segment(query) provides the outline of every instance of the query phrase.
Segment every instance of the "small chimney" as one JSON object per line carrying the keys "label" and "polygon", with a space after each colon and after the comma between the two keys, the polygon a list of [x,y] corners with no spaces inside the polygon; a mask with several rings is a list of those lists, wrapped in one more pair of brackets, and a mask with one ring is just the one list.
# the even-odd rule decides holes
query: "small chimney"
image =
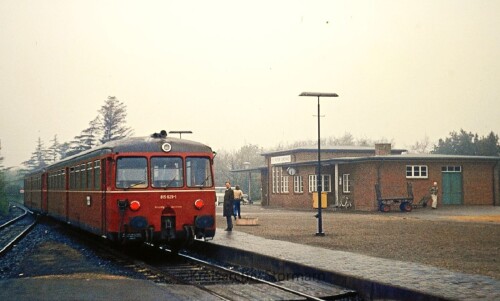
{"label": "small chimney", "polygon": [[389,143],[378,143],[376,144],[375,145],[375,155],[377,156],[381,156],[390,155],[391,153],[391,144]]}

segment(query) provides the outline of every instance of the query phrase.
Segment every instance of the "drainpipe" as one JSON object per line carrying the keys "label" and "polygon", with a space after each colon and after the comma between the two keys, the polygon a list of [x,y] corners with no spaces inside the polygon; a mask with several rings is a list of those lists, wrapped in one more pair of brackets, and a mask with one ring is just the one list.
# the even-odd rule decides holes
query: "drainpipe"
{"label": "drainpipe", "polygon": [[493,168],[493,205],[496,206],[500,206],[500,180],[500,171],[498,168],[500,160],[497,160]]}
{"label": "drainpipe", "polygon": [[339,184],[338,186],[339,180],[339,176],[338,163],[336,163],[335,166],[334,176],[335,190],[335,206],[338,207],[339,203]]}

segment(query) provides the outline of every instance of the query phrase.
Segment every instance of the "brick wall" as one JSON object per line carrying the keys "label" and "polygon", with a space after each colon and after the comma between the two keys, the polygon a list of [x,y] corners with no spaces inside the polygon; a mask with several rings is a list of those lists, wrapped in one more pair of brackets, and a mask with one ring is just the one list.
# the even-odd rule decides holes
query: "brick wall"
{"label": "brick wall", "polygon": [[477,162],[475,163],[463,164],[463,199],[464,205],[494,205],[494,179],[493,177],[494,165],[490,163]]}
{"label": "brick wall", "polygon": [[[353,203],[356,210],[364,210],[371,211],[378,210],[378,206],[374,187],[376,183],[380,184],[383,197],[407,196],[407,182],[411,182],[415,203],[419,202],[423,197],[428,195],[433,182],[437,182],[440,189],[438,198],[442,200],[442,166],[462,166],[463,205],[487,205],[500,204],[500,166],[496,167],[496,162],[471,161],[459,160],[436,160],[410,159],[399,161],[376,160],[343,164],[339,164],[339,179],[346,173],[350,174],[351,186],[351,193],[342,194],[342,186],[334,179],[334,166],[325,167],[321,170],[323,174],[327,173],[331,175],[332,192],[328,194],[328,205],[332,207],[335,203],[335,189],[339,190],[339,197],[348,196]],[[312,207],[312,194],[308,192],[308,175],[315,174],[316,164],[307,166],[301,166],[297,168],[298,172],[303,178],[304,193],[293,193],[293,176],[288,177],[289,194],[273,194],[270,181],[271,173],[262,179],[263,185],[268,187],[269,205],[275,207],[298,208],[308,209]],[[428,169],[428,177],[422,179],[406,178],[406,165],[426,165]],[[311,152],[292,154],[292,162],[309,161],[317,159],[317,153]],[[339,157],[352,156],[356,154],[334,153],[322,153],[322,160],[339,156]],[[268,168],[271,170],[268,157]]]}

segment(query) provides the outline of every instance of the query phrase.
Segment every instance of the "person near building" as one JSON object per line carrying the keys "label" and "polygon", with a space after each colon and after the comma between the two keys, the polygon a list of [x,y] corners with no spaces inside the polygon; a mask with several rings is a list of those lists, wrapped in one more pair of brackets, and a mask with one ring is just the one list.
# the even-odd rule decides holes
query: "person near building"
{"label": "person near building", "polygon": [[432,209],[436,209],[437,207],[438,189],[437,182],[434,182],[432,188],[431,186],[430,191],[432,202]]}
{"label": "person near building", "polygon": [[239,217],[237,218],[241,219],[241,203],[243,200],[243,193],[241,189],[240,190],[240,186],[236,185],[235,187],[234,194],[234,218]]}
{"label": "person near building", "polygon": [[231,187],[231,184],[228,180],[225,184],[226,188],[224,196],[223,209],[223,216],[226,217],[227,225],[227,229],[226,227],[225,231],[232,231],[233,226],[232,221],[232,217],[234,213],[233,205],[234,197],[234,192]]}

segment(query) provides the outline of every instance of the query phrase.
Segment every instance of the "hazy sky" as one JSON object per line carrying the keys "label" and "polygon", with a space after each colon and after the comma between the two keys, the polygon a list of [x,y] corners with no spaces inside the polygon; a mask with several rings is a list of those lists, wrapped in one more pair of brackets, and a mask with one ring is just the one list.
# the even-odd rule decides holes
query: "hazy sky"
{"label": "hazy sky", "polygon": [[69,141],[87,127],[108,96],[115,96],[127,105],[127,124],[140,136],[161,130],[190,130],[194,132],[189,138],[209,144],[215,149],[235,150],[248,143],[269,147],[298,140],[317,139],[316,98],[298,96],[302,91],[337,92],[341,97],[321,100],[321,137],[340,136],[347,132],[358,138],[393,139],[396,147],[407,147],[428,136],[432,142],[462,128],[481,135],[500,131],[500,1],[475,0],[311,1],[142,1],[0,0],[0,137],[5,167],[16,165],[30,158],[39,136],[47,147],[56,133],[60,142]]}

